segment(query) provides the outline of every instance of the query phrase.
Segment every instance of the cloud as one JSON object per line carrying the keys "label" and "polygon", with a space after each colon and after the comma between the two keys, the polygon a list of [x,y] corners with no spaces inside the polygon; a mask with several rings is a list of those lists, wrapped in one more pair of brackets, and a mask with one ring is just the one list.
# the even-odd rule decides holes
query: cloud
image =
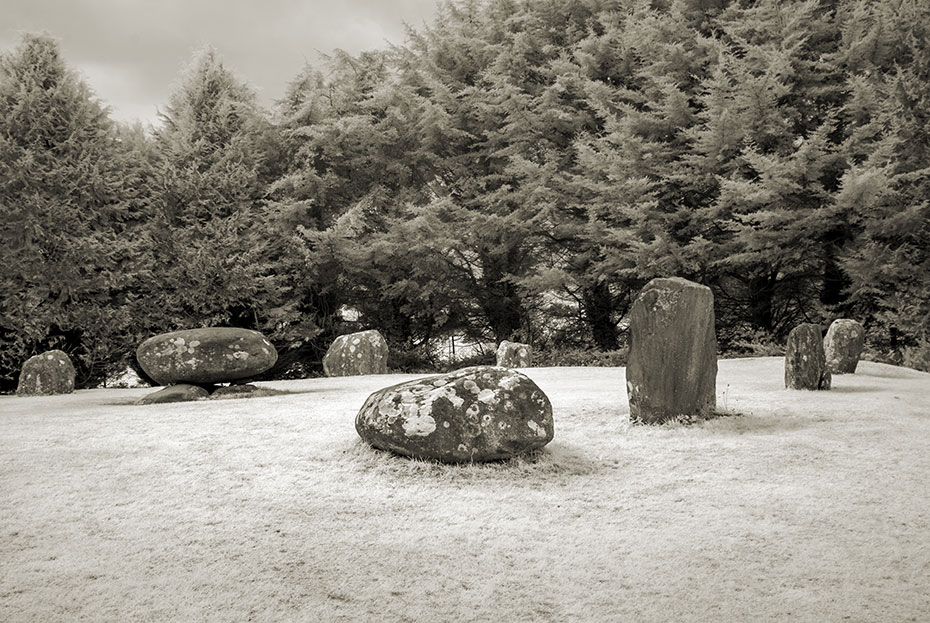
{"label": "cloud", "polygon": [[99,97],[111,106],[114,118],[124,120],[139,118],[145,122],[156,122],[156,108],[164,108],[183,68],[195,50],[209,44],[216,48],[226,65],[255,89],[266,106],[282,96],[288,82],[294,78],[305,63],[318,60],[318,54],[340,48],[352,53],[403,42],[405,22],[419,27],[435,13],[436,0],[343,0],[339,2],[312,0],[188,0],[3,0],[4,25],[0,29],[0,49],[9,50],[17,44],[21,32],[45,31],[59,39],[67,63],[82,73]]}

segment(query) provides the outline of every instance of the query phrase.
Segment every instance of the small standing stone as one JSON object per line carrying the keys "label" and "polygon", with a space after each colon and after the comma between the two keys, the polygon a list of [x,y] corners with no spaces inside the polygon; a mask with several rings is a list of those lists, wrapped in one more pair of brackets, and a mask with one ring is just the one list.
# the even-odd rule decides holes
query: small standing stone
{"label": "small standing stone", "polygon": [[490,461],[504,459],[542,447],[552,440],[554,433],[551,403],[546,395],[530,378],[515,370],[488,366],[476,366],[437,376],[406,382],[377,391],[369,397],[356,417],[356,430],[365,441],[377,448],[416,458],[436,460],[445,462]]}
{"label": "small standing stone", "polygon": [[786,388],[804,390],[829,390],[831,386],[831,373],[827,368],[820,325],[809,323],[804,323],[794,328],[789,334],[786,347],[784,380]]}
{"label": "small standing stone", "polygon": [[864,345],[865,332],[863,326],[857,321],[850,319],[837,319],[831,323],[823,343],[825,353],[827,369],[833,374],[850,374],[855,373]]}
{"label": "small standing stone", "polygon": [[515,368],[528,367],[532,366],[532,347],[526,344],[504,340],[500,344],[497,350],[496,357],[497,366],[511,368]]}
{"label": "small standing stone", "polygon": [[69,357],[65,352],[55,349],[34,356],[25,361],[22,367],[16,393],[21,396],[67,394],[73,392],[75,384],[75,369]]}
{"label": "small standing stone", "polygon": [[683,415],[703,417],[711,415],[716,405],[716,385],[717,363],[713,295],[710,288],[681,278],[657,278],[647,283],[632,305],[630,316],[630,349],[626,376],[631,420],[649,424],[662,423]]}
{"label": "small standing stone", "polygon": [[323,367],[327,377],[379,374],[387,374],[388,346],[382,335],[377,330],[369,330],[340,336],[334,340],[323,359]]}
{"label": "small standing stone", "polygon": [[142,405],[151,404],[157,404],[190,401],[208,398],[210,394],[207,389],[196,385],[188,384],[175,384],[148,394],[139,400],[138,404]]}

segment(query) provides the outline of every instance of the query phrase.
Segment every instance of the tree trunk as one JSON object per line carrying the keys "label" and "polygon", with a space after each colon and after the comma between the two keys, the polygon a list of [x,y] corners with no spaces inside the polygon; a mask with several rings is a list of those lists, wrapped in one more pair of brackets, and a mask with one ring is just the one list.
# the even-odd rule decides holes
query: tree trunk
{"label": "tree trunk", "polygon": [[748,283],[749,315],[751,323],[755,326],[768,332],[773,332],[773,317],[775,276],[777,273],[773,272],[752,277]]}
{"label": "tree trunk", "polygon": [[512,340],[520,332],[522,315],[522,303],[514,285],[506,281],[500,281],[489,285],[486,298],[482,306],[490,326],[498,343],[504,340]]}
{"label": "tree trunk", "polygon": [[584,288],[582,292],[582,303],[586,321],[591,329],[594,342],[600,350],[607,351],[615,350],[619,348],[617,328],[612,318],[613,307],[611,294],[605,281],[598,281],[591,287]]}

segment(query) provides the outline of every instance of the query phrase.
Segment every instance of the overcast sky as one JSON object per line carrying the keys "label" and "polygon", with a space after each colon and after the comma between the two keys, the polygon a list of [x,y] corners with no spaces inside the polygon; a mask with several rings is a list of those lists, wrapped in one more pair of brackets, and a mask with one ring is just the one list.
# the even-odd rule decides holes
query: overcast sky
{"label": "overcast sky", "polygon": [[437,0],[17,0],[0,0],[0,50],[6,52],[16,46],[22,33],[45,31],[59,40],[67,64],[82,73],[99,98],[112,108],[112,117],[121,120],[139,119],[147,123],[157,122],[156,110],[164,107],[193,51],[210,44],[218,50],[226,65],[256,90],[265,106],[282,96],[287,83],[296,76],[305,61],[317,62],[319,52],[327,53],[339,48],[352,53],[386,46],[386,42],[403,43],[405,22],[418,29],[432,19]]}

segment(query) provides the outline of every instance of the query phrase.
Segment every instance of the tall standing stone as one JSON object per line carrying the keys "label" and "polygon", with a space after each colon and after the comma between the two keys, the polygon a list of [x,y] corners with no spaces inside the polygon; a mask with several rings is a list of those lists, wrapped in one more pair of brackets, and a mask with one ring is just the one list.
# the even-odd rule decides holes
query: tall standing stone
{"label": "tall standing stone", "polygon": [[56,349],[33,356],[23,363],[16,393],[21,396],[66,394],[73,392],[75,384],[75,369],[69,357],[65,352]]}
{"label": "tall standing stone", "polygon": [[496,355],[496,365],[500,367],[514,368],[529,367],[532,365],[532,347],[523,343],[511,342],[504,339],[499,346]]}
{"label": "tall standing stone", "polygon": [[808,323],[804,323],[794,328],[789,334],[786,347],[784,380],[786,388],[805,390],[829,390],[831,386],[831,373],[827,368],[820,325]]}
{"label": "tall standing stone", "polygon": [[632,305],[630,316],[630,350],[626,374],[631,420],[646,423],[661,423],[682,415],[709,416],[715,408],[717,363],[713,295],[709,288],[682,278],[657,278],[647,283]]}
{"label": "tall standing stone", "polygon": [[831,323],[823,343],[825,353],[827,369],[833,374],[850,374],[855,373],[864,345],[865,332],[863,326],[857,321],[850,319],[837,319]]}
{"label": "tall standing stone", "polygon": [[388,346],[382,335],[377,330],[368,330],[337,337],[323,358],[324,371],[327,377],[378,374],[387,374]]}

